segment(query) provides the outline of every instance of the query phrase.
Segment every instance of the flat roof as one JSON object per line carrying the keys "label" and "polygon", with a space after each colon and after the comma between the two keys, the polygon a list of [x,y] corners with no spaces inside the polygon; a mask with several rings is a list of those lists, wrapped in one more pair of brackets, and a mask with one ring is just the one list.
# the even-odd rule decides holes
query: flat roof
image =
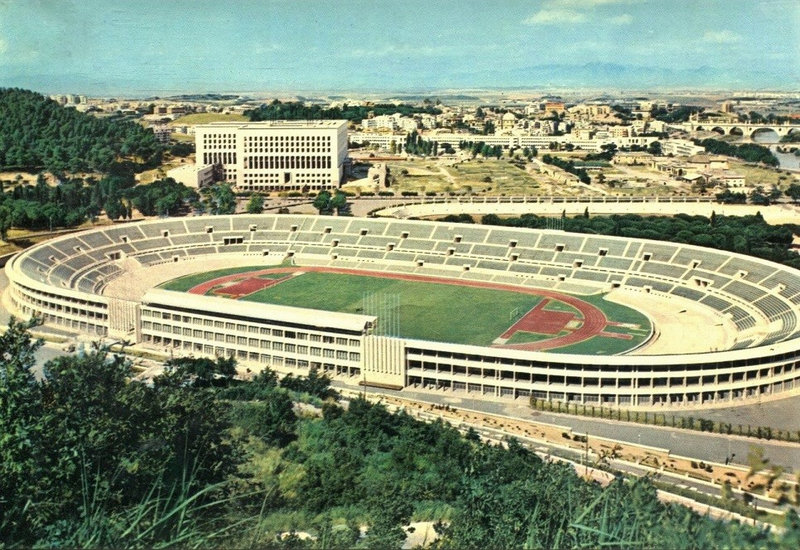
{"label": "flat roof", "polygon": [[376,322],[377,317],[373,316],[327,311],[238,300],[211,296],[201,296],[155,288],[148,291],[141,300],[146,305],[158,305],[185,310],[190,309],[212,314],[217,313],[249,318],[266,322],[271,321],[282,323],[307,326],[318,329],[333,329],[362,332],[367,324]]}
{"label": "flat roof", "polygon": [[195,131],[198,129],[209,128],[213,129],[222,128],[231,128],[247,130],[276,129],[336,129],[343,125],[347,125],[348,121],[344,119],[336,119],[332,120],[276,120],[252,122],[238,122],[226,121],[212,122],[195,126]]}

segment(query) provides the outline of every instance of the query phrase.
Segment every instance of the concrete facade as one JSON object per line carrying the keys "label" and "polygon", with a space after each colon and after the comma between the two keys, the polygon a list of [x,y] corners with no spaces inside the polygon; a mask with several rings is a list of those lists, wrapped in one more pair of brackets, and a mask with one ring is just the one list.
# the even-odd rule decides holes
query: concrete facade
{"label": "concrete facade", "polygon": [[[560,232],[417,221],[309,216],[241,215],[158,220],[89,230],[41,243],[15,256],[5,267],[10,284],[6,296],[15,314],[83,333],[127,339],[172,355],[235,356],[243,365],[268,366],[287,372],[302,373],[314,368],[350,376],[362,383],[390,387],[425,387],[478,394],[491,398],[532,396],[551,400],[632,407],[735,404],[800,389],[800,272],[751,257],[682,244]],[[197,262],[199,272],[210,258],[253,265],[273,266],[289,260],[299,265],[380,271],[492,282],[583,294],[622,290],[700,306],[733,330],[727,349],[702,353],[680,353],[680,341],[670,354],[600,356],[553,353],[416,340],[373,334],[378,317],[322,312],[307,309],[242,302],[155,289],[128,300],[104,295],[104,288],[127,270]]]}
{"label": "concrete facade", "polygon": [[198,164],[211,164],[220,166],[223,180],[236,186],[237,190],[263,192],[316,190],[337,188],[342,181],[347,150],[347,120],[321,120],[317,121],[273,121],[242,123],[221,122],[195,126],[196,156]]}

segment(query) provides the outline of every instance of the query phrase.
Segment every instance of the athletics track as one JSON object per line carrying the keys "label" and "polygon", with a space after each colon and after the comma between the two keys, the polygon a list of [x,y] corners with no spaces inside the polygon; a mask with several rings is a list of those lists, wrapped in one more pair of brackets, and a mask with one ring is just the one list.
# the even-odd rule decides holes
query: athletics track
{"label": "athletics track", "polygon": [[[294,274],[304,272],[317,272],[356,275],[403,280],[408,281],[455,285],[507,291],[538,296],[566,303],[579,311],[583,318],[580,326],[568,334],[541,341],[516,344],[507,344],[494,346],[521,350],[538,351],[562,347],[579,343],[596,336],[613,336],[603,331],[609,321],[600,309],[576,297],[545,289],[529,288],[514,285],[470,280],[452,279],[413,274],[401,274],[378,271],[360,270],[314,266],[295,266],[264,269],[227,275],[197,285],[188,290],[188,293],[204,295],[219,285],[240,280],[236,285],[246,285],[242,290],[253,287],[253,292],[278,283],[284,279],[272,279],[250,284],[247,280],[257,279],[260,275],[280,273]],[[565,312],[549,311],[544,310],[547,300],[543,300],[510,327],[503,336],[517,330],[534,331],[535,323],[541,320],[552,326],[559,324],[564,327]],[[226,294],[233,285],[219,290]],[[548,322],[546,314],[552,314],[554,320]],[[238,299],[247,294],[239,294]],[[526,328],[513,328],[518,326]]]}

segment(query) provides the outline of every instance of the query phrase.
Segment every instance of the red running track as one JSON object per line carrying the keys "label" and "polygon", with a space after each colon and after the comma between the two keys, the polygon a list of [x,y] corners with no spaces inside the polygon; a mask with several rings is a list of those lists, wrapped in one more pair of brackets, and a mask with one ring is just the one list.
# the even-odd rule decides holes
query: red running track
{"label": "red running track", "polygon": [[314,266],[296,266],[264,269],[255,271],[238,273],[217,278],[195,286],[187,292],[195,294],[205,294],[213,287],[238,278],[258,276],[269,273],[289,273],[312,272],[333,273],[355,275],[412,281],[501,290],[545,297],[563,302],[577,309],[583,317],[583,324],[570,334],[538,342],[518,344],[508,344],[497,347],[534,351],[562,347],[578,343],[601,334],[609,321],[601,310],[586,302],[572,296],[549,290],[529,288],[508,284],[468,280],[442,278],[415,274],[401,274],[378,271],[360,270]]}
{"label": "red running track", "polygon": [[517,320],[507,331],[499,337],[503,339],[509,339],[518,331],[555,335],[561,332],[575,317],[574,313],[563,311],[552,311],[544,309],[551,300],[550,299],[544,299]]}

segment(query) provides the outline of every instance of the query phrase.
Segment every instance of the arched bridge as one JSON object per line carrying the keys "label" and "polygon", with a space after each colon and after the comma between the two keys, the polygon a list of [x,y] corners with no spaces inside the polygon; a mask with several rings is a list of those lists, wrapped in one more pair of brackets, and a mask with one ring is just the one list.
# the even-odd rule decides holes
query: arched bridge
{"label": "arched bridge", "polygon": [[762,124],[738,123],[720,123],[712,121],[690,121],[683,124],[683,129],[689,131],[712,131],[724,135],[739,135],[751,138],[758,132],[762,131],[773,130],[780,138],[791,133],[800,131],[800,124]]}

